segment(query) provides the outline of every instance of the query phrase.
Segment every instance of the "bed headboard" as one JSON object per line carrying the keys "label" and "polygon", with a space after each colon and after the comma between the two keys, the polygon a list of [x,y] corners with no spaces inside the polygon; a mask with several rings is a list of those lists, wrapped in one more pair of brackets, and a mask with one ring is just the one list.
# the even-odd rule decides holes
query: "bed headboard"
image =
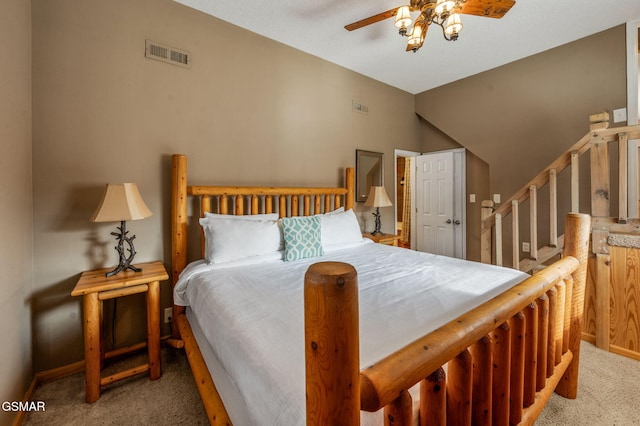
{"label": "bed headboard", "polygon": [[[199,198],[200,216],[204,216],[204,212],[241,215],[277,212],[280,217],[305,216],[327,212],[343,206],[348,210],[354,207],[354,168],[345,168],[345,186],[332,188],[308,187],[209,186],[188,186],[187,173],[187,156],[180,154],[173,154],[172,159],[171,217],[172,253],[172,285],[175,285],[179,275],[187,264],[187,209],[190,196]],[[201,236],[201,248],[204,248],[204,236]]]}

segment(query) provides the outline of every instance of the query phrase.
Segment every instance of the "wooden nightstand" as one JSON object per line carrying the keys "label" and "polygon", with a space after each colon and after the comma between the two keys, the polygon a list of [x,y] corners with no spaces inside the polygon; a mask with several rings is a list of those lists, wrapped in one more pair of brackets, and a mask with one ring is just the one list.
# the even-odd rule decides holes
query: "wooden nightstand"
{"label": "wooden nightstand", "polygon": [[401,237],[397,235],[389,234],[381,234],[373,235],[370,233],[362,233],[363,237],[368,238],[374,241],[374,242],[387,245],[398,246],[398,242]]}
{"label": "wooden nightstand", "polygon": [[[131,376],[149,371],[151,380],[157,380],[161,375],[160,348],[160,328],[159,283],[169,278],[164,266],[160,261],[135,265],[141,268],[142,272],[135,272],[128,270],[111,277],[105,277],[105,273],[109,272],[112,268],[83,272],[71,294],[71,296],[83,296],[84,314],[84,335],[86,390],[86,402],[92,403],[99,399],[101,387]],[[101,377],[101,368],[104,356],[102,341],[102,301],[139,293],[146,293],[148,363],[105,377]]]}

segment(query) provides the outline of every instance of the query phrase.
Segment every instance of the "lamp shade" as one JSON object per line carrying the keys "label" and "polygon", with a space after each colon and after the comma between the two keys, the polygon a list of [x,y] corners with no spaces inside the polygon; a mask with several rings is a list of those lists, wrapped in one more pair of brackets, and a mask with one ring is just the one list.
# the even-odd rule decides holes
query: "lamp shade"
{"label": "lamp shade", "polygon": [[383,207],[392,206],[392,204],[386,193],[384,186],[372,186],[369,193],[368,197],[365,203],[365,206],[372,207]]}
{"label": "lamp shade", "polygon": [[410,14],[410,10],[409,6],[403,6],[398,9],[396,15],[395,26],[400,29],[401,28],[406,28],[411,25],[412,19]]}
{"label": "lamp shade", "polygon": [[90,220],[93,222],[107,222],[126,221],[143,219],[153,215],[144,202],[135,183],[122,183],[120,184],[107,184],[103,197],[97,209],[92,216]]}

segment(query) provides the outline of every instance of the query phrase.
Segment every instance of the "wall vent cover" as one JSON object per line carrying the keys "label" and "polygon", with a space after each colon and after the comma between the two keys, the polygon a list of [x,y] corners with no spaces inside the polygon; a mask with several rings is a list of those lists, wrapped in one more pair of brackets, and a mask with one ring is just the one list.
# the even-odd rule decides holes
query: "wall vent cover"
{"label": "wall vent cover", "polygon": [[180,66],[187,68],[191,68],[191,55],[189,52],[164,45],[146,39],[145,53],[145,57]]}

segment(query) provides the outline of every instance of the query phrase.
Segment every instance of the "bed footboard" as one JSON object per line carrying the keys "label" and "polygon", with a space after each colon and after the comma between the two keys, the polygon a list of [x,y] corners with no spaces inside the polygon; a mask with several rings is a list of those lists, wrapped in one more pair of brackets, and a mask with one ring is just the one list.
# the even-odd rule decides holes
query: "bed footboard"
{"label": "bed footboard", "polygon": [[421,424],[463,424],[472,425],[533,424],[554,390],[561,395],[570,398],[576,398],[581,330],[590,227],[590,216],[570,213],[566,218],[564,258],[500,295],[398,351],[365,370],[359,371],[357,312],[357,278],[346,264],[316,264],[309,269],[305,278],[305,344],[307,376],[307,425],[323,425],[335,413],[341,413],[340,425],[359,425],[359,410],[374,411],[385,408],[385,424],[411,425],[411,397],[407,390],[420,382],[420,402]]}

